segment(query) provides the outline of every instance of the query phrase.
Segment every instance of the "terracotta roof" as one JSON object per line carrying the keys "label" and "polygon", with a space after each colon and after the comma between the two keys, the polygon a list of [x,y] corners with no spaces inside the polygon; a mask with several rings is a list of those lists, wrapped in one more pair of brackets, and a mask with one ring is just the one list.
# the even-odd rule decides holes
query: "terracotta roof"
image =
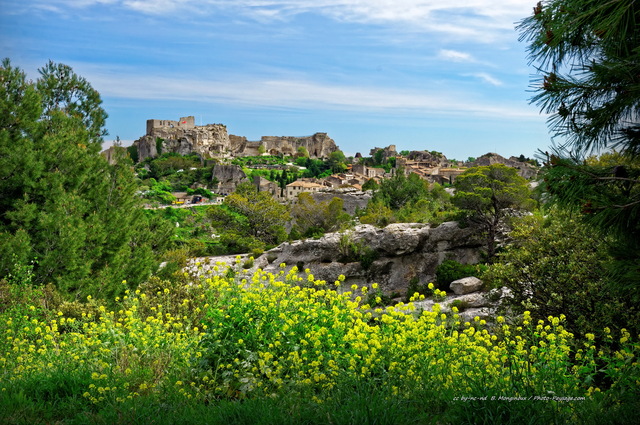
{"label": "terracotta roof", "polygon": [[295,181],[287,185],[287,187],[297,187],[314,188],[318,188],[325,187],[321,185],[316,183],[300,181]]}

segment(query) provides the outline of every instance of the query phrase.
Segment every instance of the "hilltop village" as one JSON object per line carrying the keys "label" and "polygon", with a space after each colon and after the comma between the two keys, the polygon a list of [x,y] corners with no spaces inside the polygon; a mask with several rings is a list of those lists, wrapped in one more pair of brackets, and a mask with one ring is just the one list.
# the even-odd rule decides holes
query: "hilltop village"
{"label": "hilltop village", "polygon": [[[214,163],[210,183],[205,185],[218,196],[213,198],[211,202],[221,202],[224,196],[233,192],[240,183],[251,182],[261,191],[269,192],[278,200],[293,200],[302,192],[312,192],[315,198],[338,196],[342,198],[360,199],[355,206],[364,207],[368,198],[362,191],[364,184],[371,180],[377,183],[401,171],[408,175],[414,173],[429,182],[445,185],[453,183],[456,177],[470,167],[500,163],[516,168],[521,176],[530,179],[537,173],[537,167],[513,157],[507,159],[495,153],[488,153],[472,161],[449,160],[441,153],[433,151],[397,151],[395,145],[369,150],[370,158],[364,158],[360,152],[345,162],[344,169],[323,177],[300,177],[285,185],[258,175],[252,177],[246,174],[246,167],[233,164],[233,159],[251,157],[278,157],[296,159],[302,157],[317,160],[329,160],[333,155],[341,155],[338,145],[325,133],[316,133],[310,136],[299,137],[285,136],[264,136],[258,141],[250,141],[245,137],[229,134],[224,124],[196,125],[194,115],[175,120],[147,119],[146,134],[137,140],[127,149],[134,162],[139,164],[159,157],[164,154],[195,155],[204,163]],[[305,170],[300,161],[272,164],[256,163],[250,168],[281,173],[286,170],[303,176]],[[194,197],[185,192],[174,192],[174,203],[190,203]],[[115,146],[102,153],[109,159],[113,160]],[[204,185],[194,184],[193,189]]]}

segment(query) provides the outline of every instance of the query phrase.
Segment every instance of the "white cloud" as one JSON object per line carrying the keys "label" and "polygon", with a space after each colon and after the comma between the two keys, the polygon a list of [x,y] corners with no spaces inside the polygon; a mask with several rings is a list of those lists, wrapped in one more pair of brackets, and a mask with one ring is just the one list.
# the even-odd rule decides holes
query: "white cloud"
{"label": "white cloud", "polygon": [[143,13],[155,15],[161,15],[171,13],[178,10],[183,7],[187,7],[190,8],[190,0],[123,0],[122,4],[127,8]]}
{"label": "white cloud", "polygon": [[456,62],[476,62],[476,60],[468,53],[451,50],[441,49],[438,54],[438,57],[445,60]]}
{"label": "white cloud", "polygon": [[[253,107],[334,110],[367,111],[394,114],[412,113],[427,114],[470,115],[507,118],[539,118],[538,113],[524,105],[472,101],[466,96],[451,91],[438,93],[423,92],[394,88],[366,86],[357,87],[321,83],[299,79],[257,79],[250,76],[237,76],[223,80],[193,80],[185,81],[179,78],[142,76],[133,74],[120,73],[116,76],[103,72],[99,69],[90,66],[81,72],[103,96],[125,99],[164,100],[176,100],[229,104]],[[500,83],[494,79],[493,83]]]}
{"label": "white cloud", "polygon": [[469,75],[475,77],[491,85],[496,86],[501,86],[503,85],[502,81],[501,81],[490,75],[486,73],[481,72],[477,73],[474,73]]}
{"label": "white cloud", "polygon": [[369,24],[399,26],[408,31],[443,33],[454,37],[468,39],[472,38],[479,42],[491,43],[502,32],[513,32],[514,23],[531,13],[531,0],[503,0],[489,3],[485,0],[372,0],[46,0],[33,0],[37,3],[79,8],[85,8],[92,5],[115,5],[138,12],[148,14],[170,14],[180,11],[188,12],[195,16],[207,16],[221,12],[263,21],[267,18],[274,20],[286,19],[292,16],[310,12],[326,16],[339,21]]}

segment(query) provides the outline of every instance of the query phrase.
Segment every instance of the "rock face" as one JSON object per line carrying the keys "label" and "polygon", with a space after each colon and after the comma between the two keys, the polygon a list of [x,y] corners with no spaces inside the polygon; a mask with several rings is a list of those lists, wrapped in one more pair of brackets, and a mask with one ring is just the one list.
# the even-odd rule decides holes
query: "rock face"
{"label": "rock face", "polygon": [[339,188],[341,189],[323,190],[316,192],[312,192],[311,195],[316,202],[323,202],[330,201],[335,197],[340,198],[343,202],[343,209],[351,215],[355,215],[356,209],[365,209],[372,196],[370,192],[365,192],[352,188]]}
{"label": "rock face", "polygon": [[488,153],[465,165],[469,167],[484,166],[489,166],[495,164],[503,164],[509,167],[516,168],[519,175],[527,179],[534,178],[538,173],[538,169],[530,164],[518,161],[514,156],[508,159],[501,156],[495,153]]}
{"label": "rock face", "polygon": [[126,156],[126,149],[122,147],[118,146],[112,146],[107,149],[101,152],[103,156],[108,162],[110,165],[114,165],[117,161],[120,156]]}
{"label": "rock face", "polygon": [[259,142],[248,142],[259,144],[255,147],[256,153],[249,151],[249,145],[245,150],[244,155],[257,155],[257,150],[261,144],[265,149],[267,153],[274,155],[294,155],[298,152],[298,148],[303,147],[308,151],[310,158],[328,158],[330,154],[339,149],[334,141],[325,133],[316,133],[311,136],[303,137],[295,137],[285,136],[281,137],[269,136],[263,136]]}
{"label": "rock face", "polygon": [[448,162],[447,158],[443,154],[438,152],[420,151],[411,151],[407,157],[408,160],[428,164],[433,167],[440,167],[447,166]]}
{"label": "rock face", "polygon": [[162,120],[147,120],[147,134],[133,143],[138,149],[139,162],[148,157],[155,157],[166,152],[171,152],[183,155],[195,153],[205,157],[217,156],[225,153],[230,147],[230,142],[226,127],[222,124],[208,124],[204,126],[196,126],[194,116],[182,118],[178,121]]}
{"label": "rock face", "polygon": [[488,292],[474,292],[462,295],[458,295],[448,296],[444,299],[440,301],[429,300],[419,301],[414,301],[413,304],[417,310],[432,311],[435,304],[440,304],[440,311],[446,313],[450,313],[455,305],[458,309],[461,322],[467,321],[471,322],[476,317],[486,319],[495,316],[497,308],[503,304],[505,298],[509,296],[509,290],[506,288],[499,289],[494,289]]}
{"label": "rock face", "polygon": [[[311,239],[282,244],[255,259],[254,266],[269,272],[276,273],[281,270],[279,265],[284,262],[287,266],[287,270],[294,266],[309,270],[318,279],[333,283],[341,274],[346,277],[345,284],[350,285],[355,283],[361,285],[376,282],[384,293],[391,294],[396,293],[401,295],[406,292],[410,281],[416,279],[420,282],[427,283],[434,280],[436,267],[446,259],[453,259],[462,263],[475,263],[479,261],[482,242],[473,228],[460,228],[456,222],[448,222],[432,229],[428,224],[402,223],[392,224],[383,229],[368,225],[360,225],[351,231],[344,233],[330,233],[317,240]],[[212,257],[213,263],[220,258]]]}
{"label": "rock face", "polygon": [[165,120],[147,120],[147,134],[134,142],[138,150],[139,162],[148,157],[155,157],[167,152],[177,153],[182,155],[195,153],[206,158],[212,157],[249,156],[259,155],[260,145],[264,148],[266,153],[277,155],[295,155],[300,147],[304,147],[312,158],[327,158],[330,154],[338,149],[334,141],[324,133],[317,133],[311,136],[303,137],[281,137],[265,136],[259,141],[248,141],[245,137],[229,135],[226,126],[222,124],[209,124],[202,126],[196,126],[194,116],[182,117],[179,121]]}
{"label": "rock face", "polygon": [[236,165],[231,165],[219,164],[214,166],[212,174],[212,180],[216,179],[218,183],[215,190],[219,194],[225,195],[234,192],[239,183],[249,182],[249,180],[244,172],[243,172],[241,167]]}

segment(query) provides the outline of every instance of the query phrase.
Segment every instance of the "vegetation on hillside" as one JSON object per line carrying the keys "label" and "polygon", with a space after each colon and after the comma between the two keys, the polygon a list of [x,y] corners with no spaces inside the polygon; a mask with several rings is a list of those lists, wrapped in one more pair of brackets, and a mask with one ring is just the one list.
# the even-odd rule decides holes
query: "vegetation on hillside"
{"label": "vegetation on hillside", "polygon": [[496,239],[498,235],[499,228],[514,212],[531,210],[535,203],[531,197],[531,193],[527,180],[519,176],[516,169],[500,164],[494,164],[490,166],[474,167],[467,170],[457,177],[454,184],[455,194],[452,199],[453,204],[462,210],[471,222],[477,223],[486,234],[487,258],[491,262],[496,252]]}
{"label": "vegetation on hillside", "polygon": [[405,176],[404,170],[398,169],[393,177],[384,180],[379,184],[375,184],[372,179],[363,188],[372,188],[373,196],[365,210],[359,213],[359,219],[361,223],[382,226],[397,222],[417,222],[438,224],[455,215],[450,200],[450,196],[440,184],[431,185],[414,173]]}

